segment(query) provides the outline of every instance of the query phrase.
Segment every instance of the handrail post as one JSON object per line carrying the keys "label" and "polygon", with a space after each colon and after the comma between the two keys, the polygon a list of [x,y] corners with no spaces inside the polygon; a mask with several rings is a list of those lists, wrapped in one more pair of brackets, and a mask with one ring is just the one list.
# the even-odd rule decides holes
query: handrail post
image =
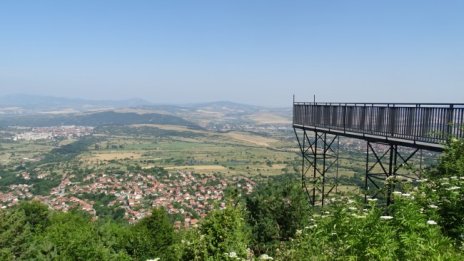
{"label": "handrail post", "polygon": [[390,119],[390,123],[391,127],[390,125],[391,130],[390,130],[392,138],[394,135],[395,130],[396,116],[396,108],[395,104],[392,104],[391,111]]}
{"label": "handrail post", "polygon": [[346,117],[347,105],[346,102],[343,110],[343,128],[345,134],[346,132]]}
{"label": "handrail post", "polygon": [[447,125],[447,139],[450,139],[452,135],[452,130],[454,111],[454,105],[452,104],[451,103],[448,110]]}
{"label": "handrail post", "polygon": [[417,140],[417,137],[419,124],[418,121],[420,121],[421,117],[419,116],[420,110],[420,104],[416,104],[415,107],[414,115],[412,123],[413,125],[413,138],[414,144]]}

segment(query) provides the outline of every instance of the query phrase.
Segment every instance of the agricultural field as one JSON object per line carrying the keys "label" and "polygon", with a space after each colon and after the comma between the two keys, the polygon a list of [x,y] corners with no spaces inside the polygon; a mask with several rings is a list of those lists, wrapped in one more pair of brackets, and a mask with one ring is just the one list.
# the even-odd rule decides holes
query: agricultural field
{"label": "agricultural field", "polygon": [[[99,135],[104,141],[89,147],[88,151],[82,153],[78,158],[83,164],[90,165],[98,162],[103,163],[108,163],[114,160],[122,161],[128,164],[136,164],[143,168],[148,168],[153,166],[162,167],[168,170],[191,170],[200,174],[214,173],[229,176],[257,176],[262,175],[266,176],[283,174],[287,172],[293,171],[293,163],[297,154],[292,152],[278,151],[274,149],[295,146],[292,142],[279,140],[278,137],[268,137],[254,133],[240,132],[236,131],[221,133],[208,131],[190,130],[182,126],[137,125],[110,130],[105,129],[100,133],[96,131],[95,135]],[[150,134],[161,130],[171,132],[170,134],[157,136]]]}
{"label": "agricultural field", "polygon": [[[93,125],[91,133],[77,137],[70,135],[85,127],[77,125],[66,129],[69,133],[49,139],[24,140],[12,138],[24,131],[33,132],[34,127],[3,128],[2,133],[8,133],[0,138],[0,201],[2,207],[12,207],[22,199],[36,199],[56,210],[65,211],[77,207],[96,217],[107,217],[135,222],[149,214],[150,209],[161,206],[186,226],[192,226],[214,206],[224,203],[223,199],[229,189],[236,189],[251,194],[257,185],[275,178],[290,177],[296,182],[300,182],[302,158],[293,132],[282,113],[256,112],[247,113],[226,109],[218,110],[225,118],[222,122],[208,123],[212,108],[202,108],[188,114],[188,120],[174,116],[165,115],[160,118],[151,111],[145,111],[135,117],[129,113],[137,113],[132,110],[124,111],[105,121],[114,124]],[[340,138],[339,159],[328,171],[326,191],[330,190],[334,177],[338,177],[338,186],[334,188],[334,192],[360,194],[364,185],[365,161],[365,144]],[[80,123],[94,123],[114,112],[98,112],[77,117]],[[52,116],[58,118],[34,119],[39,123],[66,121],[73,123],[73,118],[69,116]],[[312,172],[306,175],[307,184],[311,184]],[[380,172],[382,167],[378,164],[371,171]],[[204,120],[192,122],[195,116]],[[41,137],[38,132],[34,137]]]}
{"label": "agricultural field", "polygon": [[15,142],[2,140],[4,141],[0,141],[0,165],[6,165],[19,164],[23,162],[34,161],[38,160],[45,154],[52,150],[55,146],[60,145],[56,142],[46,141],[38,141],[34,142],[24,141]]}

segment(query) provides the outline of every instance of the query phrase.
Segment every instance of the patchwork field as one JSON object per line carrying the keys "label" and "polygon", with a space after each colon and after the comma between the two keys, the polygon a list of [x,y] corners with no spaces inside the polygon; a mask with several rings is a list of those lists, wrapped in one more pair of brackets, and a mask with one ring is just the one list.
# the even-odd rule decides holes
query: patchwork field
{"label": "patchwork field", "polygon": [[186,131],[196,133],[207,133],[206,131],[194,130],[189,128],[185,126],[173,125],[152,124],[151,124],[135,124],[130,126],[136,128],[147,127],[151,127],[160,129],[165,130],[170,130],[184,132]]}
{"label": "patchwork field", "polygon": [[257,113],[256,113],[249,116],[247,118],[256,122],[256,124],[291,124],[291,120],[288,118],[278,115],[270,113],[263,112]]}
{"label": "patchwork field", "polygon": [[36,161],[42,157],[45,154],[53,149],[53,148],[59,144],[49,141],[19,141],[15,142],[0,143],[0,165],[18,164],[22,162]]}
{"label": "patchwork field", "polygon": [[105,161],[115,160],[130,159],[138,159],[141,157],[141,153],[131,152],[109,151],[111,152],[99,153],[92,153],[91,155],[87,155],[81,160],[94,161],[98,160]]}
{"label": "patchwork field", "polygon": [[239,132],[230,132],[226,134],[224,134],[225,137],[250,144],[264,147],[268,147],[279,142],[278,140],[271,138],[260,136],[254,134]]}
{"label": "patchwork field", "polygon": [[164,169],[169,170],[184,170],[203,171],[208,171],[206,172],[213,171],[223,171],[227,169],[223,166],[217,165],[196,165],[194,166],[181,166],[167,167]]}
{"label": "patchwork field", "polygon": [[[213,173],[228,176],[268,176],[300,172],[301,162],[300,153],[291,131],[285,132],[260,133],[240,131],[218,132],[203,130],[193,130],[185,126],[156,124],[137,124],[128,126],[117,126],[97,128],[94,133],[95,141],[89,144],[75,157],[82,167],[92,168],[100,164],[110,165],[117,162],[119,167],[124,166],[138,166],[142,168],[162,167],[169,171],[182,170],[190,170],[199,174]],[[0,149],[0,164],[13,166],[25,161],[38,160],[55,148],[72,145],[77,140],[62,140],[58,142],[47,141],[19,142],[2,143]],[[338,172],[339,176],[348,178],[361,177],[365,167],[363,161],[357,156],[342,152]]]}

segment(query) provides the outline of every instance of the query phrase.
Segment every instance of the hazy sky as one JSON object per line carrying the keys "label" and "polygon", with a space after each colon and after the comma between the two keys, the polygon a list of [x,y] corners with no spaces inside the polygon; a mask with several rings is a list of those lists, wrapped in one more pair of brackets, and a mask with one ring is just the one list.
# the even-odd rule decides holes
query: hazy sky
{"label": "hazy sky", "polygon": [[114,1],[34,1],[0,1],[0,94],[22,93],[98,99],[120,99],[138,97],[161,103],[178,103],[226,100],[264,105],[290,106],[293,93],[300,100],[311,100],[314,93],[319,101],[434,102],[464,102],[464,1],[389,0],[271,1],[234,0],[228,1]]}

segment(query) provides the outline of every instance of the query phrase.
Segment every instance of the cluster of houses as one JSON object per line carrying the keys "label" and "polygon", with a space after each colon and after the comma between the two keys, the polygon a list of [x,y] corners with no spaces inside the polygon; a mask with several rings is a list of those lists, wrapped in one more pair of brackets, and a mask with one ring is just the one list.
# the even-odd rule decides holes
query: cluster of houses
{"label": "cluster of houses", "polygon": [[29,130],[31,131],[27,131],[16,134],[13,138],[14,141],[21,140],[29,140],[27,141],[36,140],[49,140],[57,138],[75,138],[84,136],[89,135],[93,132],[94,127],[80,126],[57,126],[53,127],[36,127]]}
{"label": "cluster of houses", "polygon": [[[64,175],[59,185],[53,188],[48,196],[35,196],[30,193],[30,185],[23,184],[11,186],[11,191],[7,193],[0,193],[0,206],[5,208],[14,205],[21,199],[29,199],[33,198],[46,204],[55,210],[66,211],[76,207],[96,217],[97,215],[94,207],[95,203],[80,196],[84,194],[99,194],[112,195],[113,200],[108,203],[109,207],[123,208],[125,212],[125,219],[132,223],[148,215],[151,209],[157,207],[164,207],[169,213],[179,217],[175,227],[186,227],[195,226],[202,217],[206,216],[208,212],[216,206],[224,208],[225,204],[223,198],[226,187],[233,185],[246,193],[251,192],[256,184],[253,180],[245,177],[235,177],[231,179],[226,179],[218,176],[194,174],[188,171],[178,171],[160,176],[148,174],[144,172],[112,175],[104,173],[95,173],[85,176],[81,182],[73,182],[73,174]],[[46,175],[41,174],[41,178],[46,178]],[[21,175],[28,177],[27,172]]]}

